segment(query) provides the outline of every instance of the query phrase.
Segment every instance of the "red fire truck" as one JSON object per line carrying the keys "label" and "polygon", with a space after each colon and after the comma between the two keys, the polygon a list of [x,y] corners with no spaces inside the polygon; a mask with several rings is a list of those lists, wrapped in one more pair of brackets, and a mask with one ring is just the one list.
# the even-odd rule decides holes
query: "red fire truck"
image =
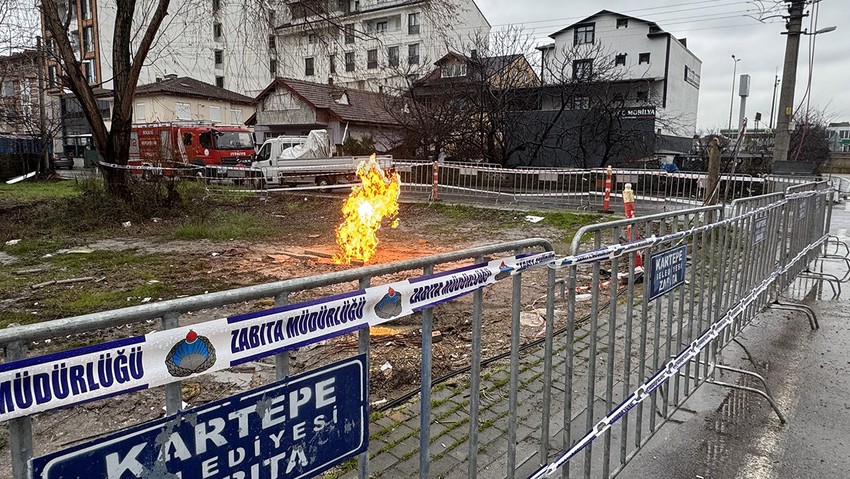
{"label": "red fire truck", "polygon": [[170,167],[189,165],[202,167],[237,166],[250,166],[255,151],[251,131],[245,127],[213,125],[197,122],[154,123],[134,125],[132,129],[129,164],[139,166]]}

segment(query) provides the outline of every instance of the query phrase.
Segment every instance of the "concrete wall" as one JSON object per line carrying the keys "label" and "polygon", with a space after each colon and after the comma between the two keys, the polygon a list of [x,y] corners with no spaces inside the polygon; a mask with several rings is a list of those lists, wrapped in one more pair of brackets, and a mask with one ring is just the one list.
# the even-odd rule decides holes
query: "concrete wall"
{"label": "concrete wall", "polygon": [[850,173],[850,152],[832,152],[828,161],[821,168],[822,173],[836,173],[845,174]]}
{"label": "concrete wall", "polygon": [[685,80],[685,67],[696,75],[691,77],[693,82],[701,73],[701,61],[677,40],[670,36],[670,48],[669,65],[667,79],[667,103],[661,114],[669,124],[664,129],[664,133],[687,137],[696,133],[696,125],[699,96],[699,87]]}
{"label": "concrete wall", "polygon": [[256,120],[256,125],[312,125],[318,122],[316,111],[312,106],[285,90],[278,89],[263,99],[263,100],[258,106]]}

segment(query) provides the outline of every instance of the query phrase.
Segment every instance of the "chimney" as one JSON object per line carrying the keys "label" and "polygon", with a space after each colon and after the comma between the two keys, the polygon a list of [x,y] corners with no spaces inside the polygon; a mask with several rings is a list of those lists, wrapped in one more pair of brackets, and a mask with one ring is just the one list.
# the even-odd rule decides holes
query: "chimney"
{"label": "chimney", "polygon": [[328,85],[332,86],[334,85],[334,81],[333,77],[328,77],[328,82],[327,80]]}
{"label": "chimney", "polygon": [[472,49],[471,52],[471,57],[473,60],[477,60],[478,58],[478,53],[477,49]]}
{"label": "chimney", "polygon": [[383,94],[384,90],[384,86],[383,85],[379,85],[378,88],[378,92],[379,94]]}
{"label": "chimney", "polygon": [[155,80],[156,83],[158,83],[162,81],[162,78],[160,77],[156,77]]}

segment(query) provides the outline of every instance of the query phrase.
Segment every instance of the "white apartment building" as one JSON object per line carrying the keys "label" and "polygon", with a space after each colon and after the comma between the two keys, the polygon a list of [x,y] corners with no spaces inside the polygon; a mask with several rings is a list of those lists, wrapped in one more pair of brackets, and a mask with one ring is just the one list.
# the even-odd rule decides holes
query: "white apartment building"
{"label": "white apartment building", "polygon": [[[596,68],[605,63],[606,77],[601,81],[613,81],[617,83],[613,95],[623,95],[627,105],[631,107],[651,106],[655,108],[656,116],[665,120],[657,123],[662,134],[690,138],[696,131],[701,65],[700,59],[688,49],[686,39],[679,39],[661,29],[656,23],[606,10],[599,12],[549,35],[555,42],[538,48],[542,53],[542,65],[541,78],[544,84],[554,84],[566,77],[592,76]],[[582,51],[588,56],[582,58]]]}
{"label": "white apartment building", "polygon": [[[168,12],[141,71],[138,84],[152,83],[170,74],[191,78],[250,96],[258,94],[274,76],[270,70],[270,57],[273,45],[270,36],[275,19],[275,5],[282,6],[284,1],[273,0],[266,2],[239,0],[172,0]],[[70,11],[69,34],[90,84],[107,91],[112,89],[111,82],[114,74],[112,64],[113,38],[116,14],[116,0],[58,0],[61,18],[66,18]],[[150,0],[141,0],[137,2],[134,28],[135,37],[141,37],[147,25],[146,20],[158,2]],[[60,65],[53,63],[48,66],[48,80],[52,86],[57,86]],[[266,5],[258,11],[244,8],[255,3]],[[49,34],[44,31],[48,46],[52,45]]]}
{"label": "white apartment building", "polygon": [[473,0],[451,0],[436,2],[425,0],[328,0],[326,12],[315,12],[315,2],[289,1],[288,19],[276,29],[277,46],[275,59],[279,76],[320,83],[332,83],[346,87],[376,91],[385,88],[405,87],[411,81],[431,71],[434,63],[449,51],[468,53],[486,43],[491,26]]}
{"label": "white apartment building", "polygon": [[828,124],[827,131],[830,151],[835,152],[850,152],[850,122],[837,122]]}

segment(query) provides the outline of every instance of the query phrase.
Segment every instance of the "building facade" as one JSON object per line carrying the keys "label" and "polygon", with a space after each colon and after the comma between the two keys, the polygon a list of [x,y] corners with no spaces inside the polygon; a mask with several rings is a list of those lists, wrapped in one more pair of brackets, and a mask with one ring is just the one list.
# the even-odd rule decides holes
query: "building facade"
{"label": "building facade", "polygon": [[243,126],[246,120],[254,114],[253,98],[233,92],[187,77],[178,77],[170,75],[160,81],[137,87],[134,101],[133,122],[139,123],[186,121],[200,121],[226,125]]}
{"label": "building facade", "polygon": [[[284,1],[262,2],[258,0],[172,0],[169,10],[147,57],[139,79],[139,84],[152,83],[170,74],[189,77],[233,91],[252,96],[260,92],[273,77],[270,71],[270,60],[274,44],[270,39],[277,7],[282,8]],[[58,0],[61,18],[70,20],[68,34],[89,84],[105,90],[111,90],[114,73],[112,65],[112,49],[116,12],[116,0]],[[150,14],[150,9],[141,4],[137,6],[133,33],[141,36],[147,24],[146,16]],[[56,61],[48,61],[48,83],[58,89],[61,67]],[[55,48],[49,33],[42,29],[48,49]],[[250,9],[255,3],[258,9]]]}
{"label": "building facade", "polygon": [[316,2],[299,1],[289,2],[286,21],[276,28],[276,67],[280,76],[326,84],[330,79],[337,85],[374,91],[390,88],[403,88],[416,79],[431,71],[434,63],[449,51],[469,53],[484,42],[489,34],[491,26],[473,0],[451,0],[436,2],[425,0],[328,0],[326,9],[316,12]]}
{"label": "building facade", "polygon": [[19,135],[31,135],[39,133],[42,127],[39,115],[39,105],[40,97],[38,67],[39,57],[38,52],[31,50],[27,50],[0,58],[0,133]]}
{"label": "building facade", "polygon": [[[603,10],[551,34],[552,43],[538,48],[542,52],[541,77],[543,83],[549,85],[579,79],[611,83],[611,94],[621,100],[626,107],[654,106],[660,121],[656,122],[661,134],[690,138],[695,133],[699,94],[701,62],[697,56],[687,48],[687,41],[662,30],[656,23],[607,10]],[[579,100],[575,108],[582,108]]]}
{"label": "building facade", "polygon": [[830,123],[827,128],[829,143],[829,148],[831,152],[850,152],[850,122],[838,122],[834,123]]}

